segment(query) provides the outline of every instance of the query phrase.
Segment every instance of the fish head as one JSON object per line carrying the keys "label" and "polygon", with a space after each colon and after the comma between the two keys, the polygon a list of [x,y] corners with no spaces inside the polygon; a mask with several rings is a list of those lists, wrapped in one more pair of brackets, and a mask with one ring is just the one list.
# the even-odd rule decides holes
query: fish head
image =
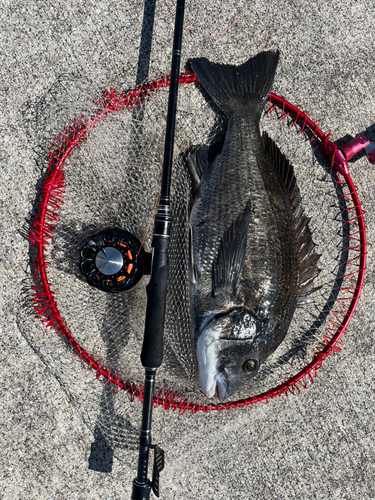
{"label": "fish head", "polygon": [[260,365],[263,360],[262,352],[264,351],[265,341],[268,325],[267,320],[260,319],[248,311],[240,311],[236,310],[225,314],[216,315],[203,329],[197,341],[197,353],[199,377],[204,394],[208,398],[212,398],[216,392],[220,401],[225,400],[237,391],[242,384],[250,380],[258,373]]}

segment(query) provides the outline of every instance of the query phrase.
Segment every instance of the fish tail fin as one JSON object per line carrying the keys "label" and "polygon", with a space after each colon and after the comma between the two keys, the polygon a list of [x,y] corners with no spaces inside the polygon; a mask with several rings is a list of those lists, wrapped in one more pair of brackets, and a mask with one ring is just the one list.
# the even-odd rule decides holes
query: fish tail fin
{"label": "fish tail fin", "polygon": [[209,95],[222,111],[227,114],[231,111],[244,108],[250,105],[261,110],[270,92],[275,75],[279,56],[279,51],[269,51],[260,53],[243,64],[238,66],[216,64],[209,61],[205,58],[199,58],[191,60],[191,65],[197,76],[200,82]]}

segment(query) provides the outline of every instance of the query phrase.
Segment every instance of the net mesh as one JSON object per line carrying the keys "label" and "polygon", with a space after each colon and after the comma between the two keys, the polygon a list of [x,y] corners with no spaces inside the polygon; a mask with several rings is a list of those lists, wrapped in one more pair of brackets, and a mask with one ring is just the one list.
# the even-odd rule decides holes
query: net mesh
{"label": "net mesh", "polygon": [[[145,275],[134,291],[121,294],[106,294],[89,286],[79,272],[79,250],[92,235],[109,228],[126,229],[143,242],[146,251],[151,251],[152,220],[158,198],[163,158],[168,95],[168,88],[161,88],[145,102],[135,98],[120,110],[101,115],[90,134],[84,134],[78,148],[71,152],[64,164],[65,192],[49,245],[45,247],[45,262],[38,262],[39,266],[48,262],[48,278],[61,317],[80,346],[100,361],[98,376],[103,365],[123,381],[131,381],[126,387],[133,398],[144,379],[144,370],[140,361],[146,303],[145,287],[149,279]],[[345,187],[332,172],[329,163],[311,143],[311,133],[297,122],[277,111],[271,114],[267,105],[261,120],[261,130],[267,131],[293,165],[303,202],[304,213],[309,217],[321,271],[315,282],[321,288],[311,296],[310,302],[297,309],[285,340],[263,365],[256,378],[231,397],[234,402],[261,394],[286,381],[309,363],[332,327],[332,317],[338,320],[341,312],[332,313],[341,297],[347,293],[344,286],[351,235],[357,229],[350,224],[347,206],[348,194]],[[186,156],[190,150],[211,144],[225,129],[225,120],[203,96],[197,84],[180,84],[174,154],[171,200],[173,217],[165,331],[165,348],[164,363],[157,373],[156,393],[168,400],[168,393],[181,396],[181,401],[193,401],[193,408],[219,402],[215,399],[207,400],[201,392],[197,377],[195,352],[191,334],[188,273],[188,219],[192,201],[191,183],[186,164]],[[63,117],[72,123],[78,117],[74,131],[109,107],[104,97],[93,104],[88,100],[93,91],[89,83],[78,79],[58,81],[38,107],[36,120],[40,150],[45,152]],[[125,390],[115,396],[116,386],[109,385],[92,395],[92,405],[96,399],[101,411],[95,427],[109,442],[128,446],[131,433],[123,431],[134,428],[121,411]],[[77,360],[72,361],[63,349],[57,345],[52,332],[47,332],[43,348],[46,362],[58,375],[66,387],[75,386],[75,402],[80,408],[87,399],[82,397],[82,391],[93,391],[85,375],[78,375]],[[64,149],[68,143],[61,137],[57,147]],[[22,321],[24,330],[31,322],[25,315]],[[33,261],[36,251],[31,249]]]}

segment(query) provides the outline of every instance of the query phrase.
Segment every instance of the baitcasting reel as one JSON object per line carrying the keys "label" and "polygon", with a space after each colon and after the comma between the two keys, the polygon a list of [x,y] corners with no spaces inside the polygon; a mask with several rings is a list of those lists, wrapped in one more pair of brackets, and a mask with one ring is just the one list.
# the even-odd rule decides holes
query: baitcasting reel
{"label": "baitcasting reel", "polygon": [[118,229],[111,229],[92,236],[80,251],[80,271],[85,277],[88,284],[105,292],[114,293],[129,291],[135,287],[144,274],[150,274],[151,254],[144,251],[139,240],[133,235],[126,231]]}

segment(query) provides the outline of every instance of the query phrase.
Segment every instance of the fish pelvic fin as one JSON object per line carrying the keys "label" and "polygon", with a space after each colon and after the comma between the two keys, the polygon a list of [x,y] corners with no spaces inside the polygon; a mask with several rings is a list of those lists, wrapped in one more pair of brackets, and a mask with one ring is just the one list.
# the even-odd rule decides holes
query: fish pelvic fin
{"label": "fish pelvic fin", "polygon": [[320,271],[318,264],[320,255],[315,252],[315,244],[313,240],[313,236],[308,225],[310,220],[304,213],[302,203],[302,198],[297,183],[293,167],[287,159],[281,152],[273,140],[269,137],[267,133],[263,132],[262,139],[264,148],[280,177],[286,191],[289,201],[295,226],[300,268],[300,272],[299,289],[297,303],[302,304],[309,302],[309,296],[313,293],[321,288],[321,286],[314,287],[314,279],[319,275]]}
{"label": "fish pelvic fin", "polygon": [[191,59],[191,65],[203,87],[216,104],[225,114],[252,105],[261,110],[265,101],[269,95],[273,82],[279,57],[279,51],[269,51],[260,53],[240,66],[215,64],[204,58]]}
{"label": "fish pelvic fin", "polygon": [[238,216],[225,232],[220,243],[218,254],[213,263],[212,272],[212,293],[215,297],[221,289],[235,297],[236,296],[245,259],[247,242],[247,235],[251,212],[251,203],[249,199],[243,212],[238,215]]}

